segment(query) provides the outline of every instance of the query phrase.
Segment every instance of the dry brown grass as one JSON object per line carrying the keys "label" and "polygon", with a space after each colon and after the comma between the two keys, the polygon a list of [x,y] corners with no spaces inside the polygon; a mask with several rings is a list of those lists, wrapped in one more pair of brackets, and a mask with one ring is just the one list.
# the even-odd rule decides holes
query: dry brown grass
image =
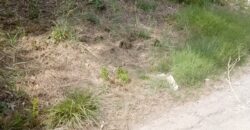
{"label": "dry brown grass", "polygon": [[[76,28],[76,34],[79,41],[66,41],[59,44],[54,44],[49,37],[49,32],[37,36],[31,35],[24,36],[17,45],[16,49],[21,52],[21,56],[27,59],[24,64],[25,72],[25,79],[16,85],[24,90],[32,97],[38,97],[42,108],[50,107],[64,99],[66,93],[73,90],[86,88],[94,92],[101,100],[101,119],[97,127],[87,129],[97,129],[102,126],[105,129],[129,129],[133,123],[143,120],[143,118],[153,112],[162,110],[171,104],[171,96],[166,92],[158,91],[153,93],[147,81],[142,81],[138,76],[137,71],[148,71],[151,65],[152,60],[150,54],[151,46],[154,39],[158,39],[162,32],[161,28],[165,27],[165,17],[175,12],[175,8],[165,4],[159,4],[159,7],[150,16],[140,10],[137,10],[135,6],[130,5],[134,3],[127,3],[123,1],[118,1],[125,6],[120,8],[119,17],[118,29],[114,27],[114,23],[111,22],[111,9],[101,13],[96,13],[101,21],[101,25],[94,25],[85,21],[76,25],[71,25]],[[99,72],[103,66],[107,66],[111,74],[115,74],[115,70],[119,67],[124,67],[128,72],[132,82],[125,85],[121,85],[114,83],[104,82],[100,77]],[[152,38],[147,40],[136,38],[130,41],[130,39],[137,28],[141,28],[149,30]],[[119,47],[120,41],[129,41],[132,45],[132,49],[124,49]],[[126,30],[126,27],[131,27],[132,29]],[[119,34],[117,38],[113,33]],[[114,29],[110,32],[106,30]],[[32,26],[30,30],[32,31]]]}

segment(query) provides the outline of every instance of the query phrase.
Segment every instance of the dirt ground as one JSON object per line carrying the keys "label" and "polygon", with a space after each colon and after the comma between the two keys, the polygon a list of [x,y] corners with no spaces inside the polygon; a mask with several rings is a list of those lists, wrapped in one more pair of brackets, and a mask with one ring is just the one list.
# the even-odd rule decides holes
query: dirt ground
{"label": "dirt ground", "polygon": [[[214,88],[218,89],[207,96],[202,96],[199,100],[186,103],[182,105],[172,107],[164,112],[156,116],[154,115],[151,117],[157,117],[148,119],[140,124],[134,126],[131,130],[174,130],[178,129],[185,130],[200,130],[204,129],[223,130],[236,130],[234,129],[245,130],[250,129],[250,124],[249,126],[250,118],[250,98],[249,94],[250,90],[250,63],[244,67],[239,68],[235,73],[232,79],[232,84],[235,95],[231,90],[227,82],[216,84]],[[238,101],[237,96],[239,99]]]}

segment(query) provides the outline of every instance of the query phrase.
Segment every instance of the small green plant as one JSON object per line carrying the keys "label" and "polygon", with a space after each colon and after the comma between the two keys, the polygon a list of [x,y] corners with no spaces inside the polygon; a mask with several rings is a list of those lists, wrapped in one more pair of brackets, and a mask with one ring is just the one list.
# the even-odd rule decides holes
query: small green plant
{"label": "small green plant", "polygon": [[123,82],[124,83],[128,83],[130,80],[128,73],[128,71],[120,67],[119,67],[116,72],[117,76],[117,78]]}
{"label": "small green plant", "polygon": [[138,37],[144,39],[150,39],[151,37],[150,38],[150,33],[148,31],[142,30],[143,31],[139,31],[137,34]]}
{"label": "small green plant", "polygon": [[76,2],[72,0],[61,0],[58,4],[55,14],[56,16],[60,16],[67,17],[72,13],[73,13],[73,12],[76,8]]}
{"label": "small green plant", "polygon": [[72,29],[69,24],[66,20],[59,20],[59,21],[55,23],[55,25],[52,30],[51,37],[57,42],[63,41],[69,39],[73,39],[74,37],[74,31],[73,33]]}
{"label": "small green plant", "polygon": [[92,122],[96,122],[96,118],[98,114],[98,109],[99,107],[97,99],[94,97],[93,97],[92,93],[91,93],[87,91],[76,91],[74,92],[69,94],[66,99],[62,101],[51,109],[49,114],[50,126],[53,127],[64,125],[66,125],[74,127],[80,127],[84,125],[84,123],[88,122],[88,123]]}
{"label": "small green plant", "polygon": [[17,43],[19,38],[24,34],[24,30],[19,28],[16,30],[17,31],[6,33],[6,35],[7,43],[12,46],[16,44]]}
{"label": "small green plant", "polygon": [[145,74],[140,74],[139,77],[140,79],[145,80],[149,80],[151,78]]}
{"label": "small green plant", "polygon": [[7,36],[7,42],[11,45],[15,45],[17,43],[18,39],[18,33],[12,34],[8,33],[6,34]]}
{"label": "small green plant", "polygon": [[166,58],[161,58],[156,62],[157,66],[156,64],[156,70],[159,72],[167,73],[170,69],[171,67],[170,68],[171,64],[170,61]]}
{"label": "small green plant", "polygon": [[32,118],[34,119],[38,117],[39,113],[39,102],[38,98],[34,98],[31,103],[32,103]]}
{"label": "small green plant", "polygon": [[157,5],[158,4],[154,1],[156,0],[137,0],[136,3],[137,8],[141,9],[146,12],[154,11],[156,9]]}
{"label": "small green plant", "polygon": [[38,18],[40,13],[39,7],[38,2],[39,4],[39,0],[28,0],[28,10],[29,18],[32,19]]}
{"label": "small green plant", "polygon": [[215,67],[213,61],[210,60],[200,56],[200,55],[188,50],[185,50],[176,52],[172,57],[173,61],[172,67],[171,65],[172,69],[173,75],[179,84],[187,86],[193,86],[205,79],[208,75],[212,73]]}
{"label": "small green plant", "polygon": [[107,68],[103,67],[102,66],[100,74],[101,78],[107,81],[108,79],[109,81],[109,72]]}

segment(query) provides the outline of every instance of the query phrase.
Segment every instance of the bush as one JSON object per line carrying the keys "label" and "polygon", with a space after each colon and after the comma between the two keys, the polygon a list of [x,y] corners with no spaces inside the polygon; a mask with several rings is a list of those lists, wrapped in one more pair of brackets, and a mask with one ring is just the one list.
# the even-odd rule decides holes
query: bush
{"label": "bush", "polygon": [[77,91],[79,92],[75,92],[68,95],[67,98],[52,108],[49,115],[50,123],[51,126],[54,127],[62,125],[66,125],[74,127],[80,127],[84,125],[84,122],[82,121],[90,121],[92,122],[96,120],[96,117],[98,113],[98,106],[99,106],[97,101],[96,98],[93,97],[91,93],[84,91]]}

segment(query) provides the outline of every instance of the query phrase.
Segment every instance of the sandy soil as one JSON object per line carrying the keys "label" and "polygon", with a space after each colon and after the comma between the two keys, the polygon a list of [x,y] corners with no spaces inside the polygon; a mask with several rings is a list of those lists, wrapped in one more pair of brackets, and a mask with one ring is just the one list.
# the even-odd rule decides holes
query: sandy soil
{"label": "sandy soil", "polygon": [[208,96],[203,96],[198,101],[186,103],[186,104],[176,107],[174,107],[165,112],[160,114],[157,119],[150,119],[140,124],[133,127],[132,130],[175,130],[179,129],[188,130],[192,129],[193,130],[203,130],[207,129],[216,130],[234,130],[238,129],[241,130],[245,130],[250,129],[250,94],[249,96],[250,90],[250,66],[249,64],[244,67],[239,69],[240,71],[235,74],[232,79],[232,83],[233,89],[238,97],[239,97],[240,101],[238,101],[227,83],[219,84],[216,85],[220,90],[213,92]]}

